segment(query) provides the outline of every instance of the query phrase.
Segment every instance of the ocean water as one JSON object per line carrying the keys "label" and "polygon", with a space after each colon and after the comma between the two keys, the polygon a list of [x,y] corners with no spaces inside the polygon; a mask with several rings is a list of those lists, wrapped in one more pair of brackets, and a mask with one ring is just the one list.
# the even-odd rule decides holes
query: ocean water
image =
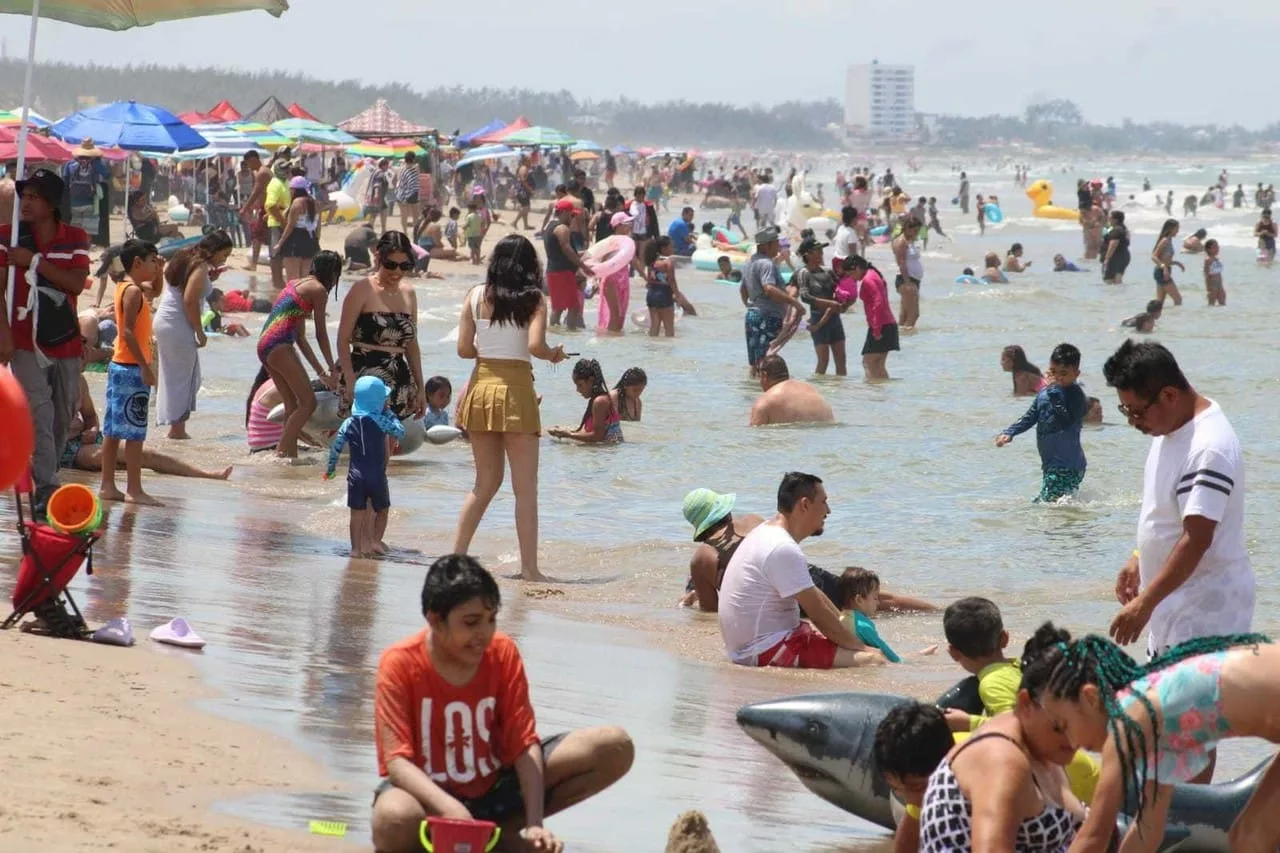
{"label": "ocean water", "polygon": [[[540,466],[540,568],[568,584],[527,589],[505,581],[502,627],[522,642],[542,730],[607,723],[625,725],[638,743],[637,766],[614,790],[549,822],[577,851],[657,850],[675,814],[693,806],[706,811],[723,849],[881,849],[880,832],[809,795],[786,769],[737,731],[732,714],[743,702],[813,690],[872,690],[934,695],[962,675],[944,654],[873,672],[761,674],[724,663],[714,618],[674,607],[687,575],[691,531],[679,513],[683,494],[699,486],[738,494],[738,511],[768,514],[782,473],[801,469],[823,477],[833,506],[824,536],[803,544],[812,561],[834,569],[858,564],[879,571],[886,589],[912,592],[942,604],[966,594],[988,595],[1000,604],[1016,650],[1038,623],[1051,618],[1077,631],[1104,631],[1115,611],[1113,576],[1132,548],[1148,439],[1124,424],[1100,373],[1105,358],[1126,336],[1119,323],[1155,295],[1147,257],[1164,216],[1163,206],[1128,207],[1135,259],[1122,286],[1103,285],[1098,272],[1052,274],[1051,256],[1082,254],[1078,226],[1035,218],[1011,171],[973,158],[965,163],[976,192],[998,194],[1007,219],[983,236],[949,204],[958,182],[947,161],[894,169],[911,195],[937,195],[949,241],[932,240],[926,253],[920,325],[888,361],[891,383],[866,385],[857,356],[865,330],[858,308],[846,315],[852,376],[814,378],[838,417],[835,426],[748,429],[746,416],[759,388],[747,378],[739,297],[709,274],[680,270],[679,282],[700,313],[680,321],[675,339],[597,338],[590,331],[563,335],[566,348],[599,359],[610,382],[633,364],[647,370],[644,423],[624,423],[624,445],[588,448],[544,439]],[[294,466],[244,455],[244,398],[257,367],[253,339],[215,338],[202,354],[204,386],[188,443],[153,442],[207,466],[237,464],[230,483],[150,478],[147,488],[167,502],[166,510],[111,511],[94,576],[73,583],[92,623],[127,613],[141,628],[184,614],[210,642],[199,663],[209,681],[227,693],[215,710],[283,733],[325,762],[351,790],[339,795],[254,798],[224,806],[254,819],[297,827],[312,818],[345,820],[362,839],[375,775],[371,726],[374,669],[381,648],[420,626],[417,597],[430,558],[448,549],[462,498],[472,484],[472,462],[466,444],[429,447],[392,465],[393,506],[388,534],[397,559],[375,564],[346,560],[347,514],[342,481],[322,482],[322,459]],[[1246,532],[1258,579],[1257,629],[1276,630],[1275,536],[1280,470],[1273,448],[1276,270],[1257,266],[1251,235],[1256,209],[1211,211],[1183,224],[1183,234],[1204,226],[1223,246],[1227,308],[1206,307],[1198,257],[1184,257],[1183,306],[1167,307],[1154,336],[1174,350],[1194,386],[1221,404],[1241,437],[1248,471]],[[1066,340],[1082,349],[1085,390],[1104,401],[1105,424],[1084,433],[1089,469],[1080,498],[1055,507],[1035,505],[1040,465],[1031,433],[998,450],[993,437],[1026,410],[998,365],[1001,348],[1017,343],[1043,368],[1054,345]],[[1228,168],[1232,184],[1272,183],[1278,167],[1270,162],[1125,161],[1099,164],[1041,160],[1063,206],[1074,206],[1074,176],[1116,176],[1123,200],[1149,176],[1156,192],[1175,191],[1175,209]],[[419,283],[419,335],[426,374],[446,374],[458,390],[470,372],[448,339],[471,277]],[[518,570],[510,491],[503,487],[472,548],[497,573]],[[545,426],[578,423],[585,403],[573,390],[569,367],[535,364]],[[1017,241],[1035,265],[1005,286],[954,285],[962,268]],[[881,632],[901,653],[941,641],[941,619],[923,615],[885,619]],[[806,378],[814,366],[811,344],[800,334],[783,350],[794,376]],[[1224,749],[1224,776],[1252,764],[1266,747],[1242,741]],[[269,282],[232,271],[218,286],[268,288]],[[809,178],[830,193],[836,163],[825,162]],[[4,565],[18,552],[8,528],[0,536]],[[870,255],[883,270],[893,268],[887,246]],[[89,380],[101,404],[101,376]]]}

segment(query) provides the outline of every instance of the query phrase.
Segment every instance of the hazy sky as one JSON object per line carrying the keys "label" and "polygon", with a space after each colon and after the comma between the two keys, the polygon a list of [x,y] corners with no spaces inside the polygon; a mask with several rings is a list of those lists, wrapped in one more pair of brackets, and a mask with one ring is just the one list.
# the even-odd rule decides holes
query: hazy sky
{"label": "hazy sky", "polygon": [[[848,0],[683,0],[517,2],[513,0],[364,0],[292,0],[293,8],[279,21],[259,12],[158,25],[121,34],[83,29],[55,22],[41,22],[36,60],[179,63],[255,69],[273,66],[327,79],[355,78],[369,82],[402,81],[419,90],[438,85],[519,86],[599,98],[623,95],[646,102],[674,98],[768,104],[790,99],[843,98],[844,66],[873,59],[916,65],[916,106],[919,111],[966,114],[1019,113],[1034,97],[1066,97],[1079,103],[1088,121],[1155,120],[1259,126],[1275,119],[1272,93],[1276,74],[1269,44],[1280,22],[1280,5],[1269,0],[1225,0],[1207,5],[1149,0],[1081,0],[1047,4],[993,0],[972,3],[941,0],[865,3]],[[10,57],[25,55],[29,18],[0,14],[0,32]]]}

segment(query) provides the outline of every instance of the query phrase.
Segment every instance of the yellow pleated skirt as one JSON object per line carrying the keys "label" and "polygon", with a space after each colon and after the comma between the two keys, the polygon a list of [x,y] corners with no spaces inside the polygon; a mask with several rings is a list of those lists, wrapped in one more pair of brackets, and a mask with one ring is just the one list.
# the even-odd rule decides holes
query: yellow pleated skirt
{"label": "yellow pleated skirt", "polygon": [[539,434],[541,430],[540,413],[534,389],[531,364],[522,360],[479,359],[473,371],[464,398],[458,411],[457,425],[469,432],[499,432]]}

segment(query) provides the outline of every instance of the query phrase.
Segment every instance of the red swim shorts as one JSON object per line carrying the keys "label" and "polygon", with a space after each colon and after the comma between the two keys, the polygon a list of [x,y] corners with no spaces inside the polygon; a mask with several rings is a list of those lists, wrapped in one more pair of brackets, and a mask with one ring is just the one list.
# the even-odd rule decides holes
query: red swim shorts
{"label": "red swim shorts", "polygon": [[807,621],[801,621],[799,625],[781,642],[759,654],[756,665],[761,667],[768,666],[790,668],[832,669],[838,647]]}
{"label": "red swim shorts", "polygon": [[551,310],[555,312],[570,310],[581,311],[584,306],[584,300],[574,271],[550,271],[546,274]]}

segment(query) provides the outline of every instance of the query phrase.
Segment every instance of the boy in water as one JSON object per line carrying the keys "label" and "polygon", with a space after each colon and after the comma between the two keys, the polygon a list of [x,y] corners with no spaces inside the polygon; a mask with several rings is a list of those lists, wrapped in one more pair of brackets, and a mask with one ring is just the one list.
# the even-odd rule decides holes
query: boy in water
{"label": "boy in water", "polygon": [[1055,502],[1077,492],[1086,472],[1086,461],[1080,439],[1083,422],[1088,407],[1086,395],[1078,382],[1081,353],[1075,346],[1065,343],[1057,346],[1051,354],[1046,386],[1038,393],[1027,413],[997,436],[995,443],[998,448],[1010,443],[1014,437],[1034,427],[1037,433],[1037,446],[1041,457],[1043,478],[1042,489],[1035,502]]}
{"label": "boy in water", "polygon": [[731,260],[728,256],[722,255],[717,260],[721,280],[735,282],[741,282],[742,278],[742,272],[733,269]]}
{"label": "boy in water", "polygon": [[[844,612],[843,620],[847,628],[869,646],[880,650],[891,664],[903,661],[880,636],[873,620],[879,611],[880,581],[876,573],[861,567],[851,567],[846,569],[837,582],[838,607]],[[936,652],[938,646],[934,645],[921,651],[921,655],[930,655]]]}
{"label": "boy in water", "polygon": [[1145,312],[1129,317],[1122,321],[1122,326],[1131,328],[1140,333],[1149,333],[1153,332],[1157,321],[1161,315],[1163,306],[1159,300],[1152,300],[1147,303]]}
{"label": "boy in water", "polygon": [[[951,656],[963,669],[978,678],[978,691],[985,711],[980,716],[953,709],[945,711],[946,719],[952,731],[967,732],[976,730],[989,718],[1014,709],[1018,699],[1022,675],[1020,661],[1006,658],[1003,652],[1010,640],[997,605],[985,598],[969,597],[954,602],[944,611],[943,625]],[[1099,779],[1100,766],[1086,753],[1078,751],[1066,770],[1074,793],[1086,804],[1091,801]]]}
{"label": "boy in water", "polygon": [[634,747],[626,732],[618,727],[595,727],[539,737],[520,649],[495,626],[502,598],[496,581],[473,557],[449,554],[436,560],[427,571],[420,600],[426,628],[386,648],[377,667],[374,732],[380,783],[376,790],[372,816],[372,845],[383,853],[421,851],[420,827],[428,816],[491,821],[500,825],[506,849],[554,853],[564,846],[543,824],[544,818],[600,793],[626,774],[634,759]]}
{"label": "boy in water", "polygon": [[370,557],[387,553],[387,547],[383,541],[390,504],[389,489],[386,468],[388,443],[386,435],[403,440],[405,431],[400,421],[387,410],[388,388],[382,380],[374,376],[363,376],[357,380],[354,387],[351,414],[339,427],[331,445],[324,479],[332,479],[342,450],[346,445],[351,453],[347,481],[350,518],[351,557]]}
{"label": "boy in water", "polygon": [[206,300],[208,308],[202,315],[202,322],[203,330],[207,333],[216,333],[239,337],[249,337],[249,332],[242,324],[236,323],[223,324],[222,319],[222,313],[225,309],[225,295],[223,291],[217,288],[213,288]]}
{"label": "boy in water", "polygon": [[[124,501],[137,504],[160,505],[158,501],[143,491],[141,478],[144,444],[147,432],[150,389],[156,385],[151,347],[152,331],[151,310],[143,287],[151,287],[161,274],[163,264],[155,244],[131,238],[124,243],[119,256],[126,273],[122,280],[117,283],[114,297],[115,317],[118,332],[107,376],[105,417],[103,421],[102,472],[99,496],[104,501]],[[115,478],[118,450],[123,440],[126,471],[126,491],[122,494],[116,486]]]}

